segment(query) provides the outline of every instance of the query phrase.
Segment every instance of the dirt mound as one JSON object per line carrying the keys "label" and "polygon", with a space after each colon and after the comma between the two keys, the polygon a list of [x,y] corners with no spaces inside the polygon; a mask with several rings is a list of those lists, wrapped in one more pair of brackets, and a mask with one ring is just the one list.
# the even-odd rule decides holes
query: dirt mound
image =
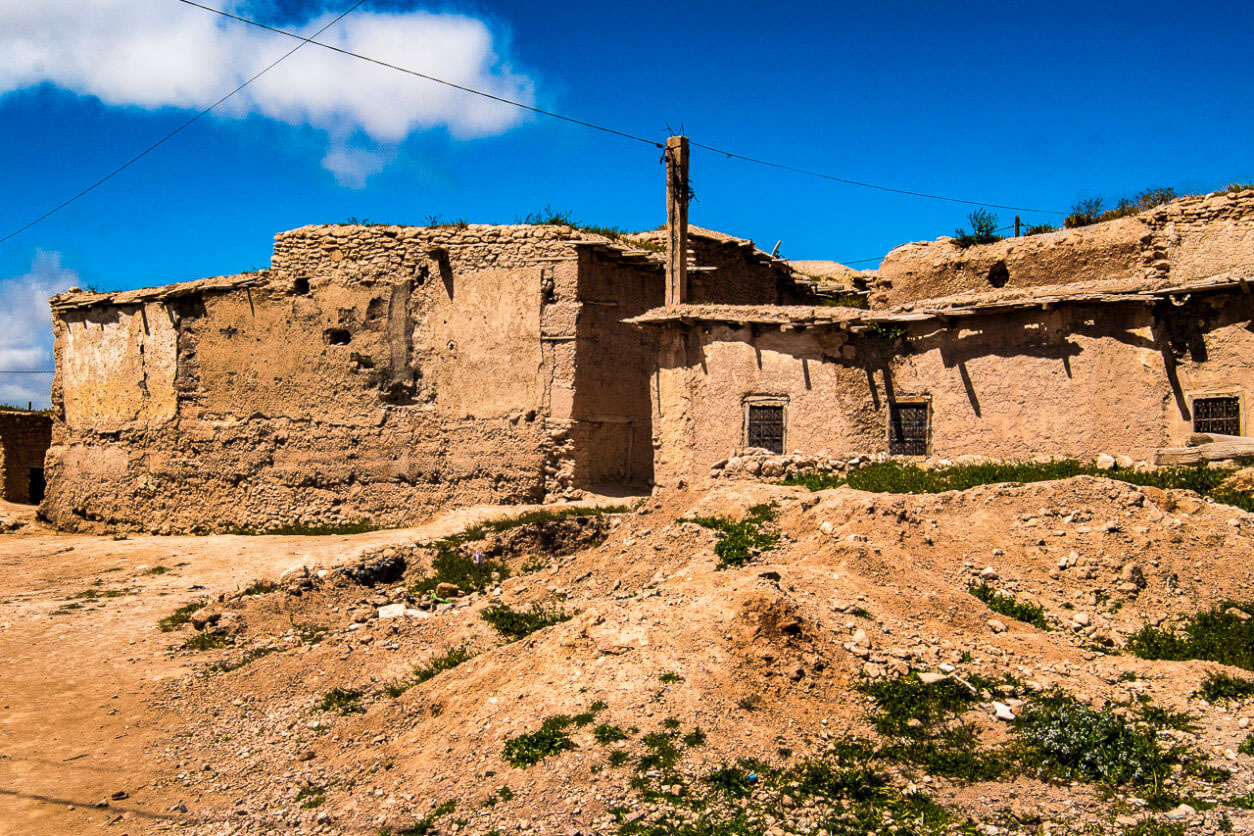
{"label": "dirt mound", "polygon": [[[174,734],[152,744],[146,793],[182,800],[171,816],[188,833],[659,833],[1080,832],[1120,833],[1144,817],[1213,828],[1254,829],[1254,761],[1242,750],[1253,710],[1238,698],[1208,703],[1196,695],[1211,673],[1246,674],[1208,661],[1148,661],[1124,652],[1129,636],[1228,600],[1253,601],[1249,563],[1254,517],[1189,494],[1081,476],[1070,480],[911,496],[726,482],[708,491],[662,493],[629,513],[530,518],[430,540],[388,541],[333,570],[297,565],[198,604],[218,616],[162,634],[194,674],[142,685],[146,709]],[[1129,741],[1128,752],[1154,755],[1152,786],[1125,769],[1104,783],[1093,778],[1101,740],[1066,773],[1040,760],[1041,740],[1071,740],[1079,727]]]}

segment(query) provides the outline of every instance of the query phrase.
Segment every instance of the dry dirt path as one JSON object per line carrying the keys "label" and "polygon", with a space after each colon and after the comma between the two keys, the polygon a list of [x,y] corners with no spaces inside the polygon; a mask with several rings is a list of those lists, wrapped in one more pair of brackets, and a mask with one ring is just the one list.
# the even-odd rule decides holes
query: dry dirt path
{"label": "dry dirt path", "polygon": [[[179,731],[180,717],[150,709],[149,700],[163,680],[188,674],[184,659],[167,653],[172,638],[156,629],[158,619],[194,599],[237,590],[257,578],[274,578],[295,566],[329,567],[353,560],[368,549],[447,536],[481,520],[526,512],[527,506],[465,508],[445,513],[421,526],[353,535],[295,536],[112,537],[65,534],[27,527],[19,533],[0,534],[0,834],[35,836],[98,831],[121,834],[178,831],[178,818],[170,812],[182,799],[149,786],[158,774],[153,752]],[[7,516],[32,515],[31,509],[0,503]]]}

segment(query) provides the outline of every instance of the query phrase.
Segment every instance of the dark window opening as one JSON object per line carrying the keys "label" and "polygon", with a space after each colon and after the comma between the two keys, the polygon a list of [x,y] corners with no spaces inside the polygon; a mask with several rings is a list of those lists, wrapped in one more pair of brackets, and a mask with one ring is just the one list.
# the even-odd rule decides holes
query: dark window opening
{"label": "dark window opening", "polygon": [[987,279],[991,286],[998,288],[1004,287],[1008,282],[1010,278],[1007,266],[1004,261],[998,261],[988,270]]}
{"label": "dark window opening", "polygon": [[296,278],[293,283],[293,293],[297,295],[308,295],[310,292],[310,283],[308,278]]}
{"label": "dark window opening", "polygon": [[43,468],[31,468],[29,471],[29,491],[28,496],[30,504],[38,504],[42,502],[44,498],[46,490],[46,482]]}
{"label": "dark window opening", "polygon": [[1221,397],[1195,398],[1193,402],[1193,431],[1197,433],[1232,435],[1241,435],[1240,402],[1238,396]]}
{"label": "dark window opening", "polygon": [[927,455],[929,422],[929,407],[927,403],[894,403],[889,405],[889,453],[893,455]]}
{"label": "dark window opening", "polygon": [[351,337],[350,332],[345,329],[333,328],[324,331],[324,339],[327,344],[336,345],[345,345],[349,344]]}
{"label": "dark window opening", "polygon": [[746,447],[761,448],[777,454],[782,454],[784,450],[784,407],[780,405],[767,405],[749,404],[748,411]]}

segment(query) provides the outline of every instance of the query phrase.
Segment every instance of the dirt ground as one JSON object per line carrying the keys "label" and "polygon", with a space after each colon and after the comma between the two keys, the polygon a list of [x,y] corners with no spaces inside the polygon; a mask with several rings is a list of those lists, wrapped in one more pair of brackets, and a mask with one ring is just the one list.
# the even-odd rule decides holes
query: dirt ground
{"label": "dirt ground", "polygon": [[[1012,675],[1035,689],[1060,687],[1092,705],[1140,701],[1192,715],[1196,729],[1171,733],[1229,772],[1220,784],[1189,788],[1195,804],[1170,821],[1191,833],[1254,832],[1254,812],[1224,802],[1254,790],[1254,758],[1237,752],[1254,718],[1249,701],[1210,705],[1196,695],[1208,672],[1246,673],[1207,662],[1149,662],[1118,651],[1132,632],[1227,600],[1254,601],[1254,516],[1181,493],[1079,476],[1054,483],[984,486],[960,493],[907,496],[729,482],[705,492],[666,492],[601,521],[513,531],[462,544],[466,554],[504,561],[510,572],[474,593],[417,601],[411,590],[430,569],[432,550],[415,544],[455,533],[488,514],[517,514],[518,508],[458,512],[419,529],[330,537],[86,537],[23,528],[0,536],[0,832],[44,834],[81,832],[280,833],[446,833],[593,834],[658,813],[658,804],[639,797],[626,762],[640,734],[701,731],[706,741],[685,751],[681,770],[695,775],[745,756],[780,762],[818,752],[845,735],[872,736],[861,682],[910,672],[963,677]],[[1163,817],[1133,791],[1049,783],[1023,773],[1003,782],[963,783],[893,767],[891,780],[919,788],[985,833],[1122,833],[1142,817]],[[605,747],[579,726],[568,749],[526,769],[503,762],[505,746],[551,717],[596,711],[596,720],[633,730],[633,739]],[[739,568],[719,569],[715,533],[694,517],[740,519],[761,504],[773,504],[778,542]],[[482,615],[500,604],[557,608],[570,618],[511,642],[495,632]],[[206,599],[228,646],[186,649],[201,634],[193,624],[162,633],[156,623],[184,603]],[[981,581],[1043,608],[1047,629],[993,613],[967,590]],[[473,657],[421,683],[396,688],[417,664],[462,647]],[[970,712],[984,743],[1008,735],[992,699]],[[354,695],[342,713],[324,701],[335,693]],[[320,576],[317,569],[344,565],[370,571]],[[403,576],[377,569],[403,558]]]}
{"label": "dirt ground", "polygon": [[[154,696],[163,693],[163,683],[188,677],[201,662],[196,657],[171,653],[179,638],[155,629],[157,620],[190,601],[236,591],[256,578],[276,578],[293,566],[335,567],[381,547],[447,536],[475,522],[528,510],[517,506],[458,509],[419,527],[342,536],[219,536],[185,537],[133,536],[122,538],[56,533],[34,522],[34,508],[0,501],[0,518],[22,526],[0,538],[0,834],[68,834],[104,826],[119,834],[181,829],[178,807],[189,796],[185,790],[153,784],[170,769],[155,754],[188,724],[185,712],[153,707]],[[80,597],[102,587],[125,592],[117,597]],[[201,804],[231,803],[208,794]]]}

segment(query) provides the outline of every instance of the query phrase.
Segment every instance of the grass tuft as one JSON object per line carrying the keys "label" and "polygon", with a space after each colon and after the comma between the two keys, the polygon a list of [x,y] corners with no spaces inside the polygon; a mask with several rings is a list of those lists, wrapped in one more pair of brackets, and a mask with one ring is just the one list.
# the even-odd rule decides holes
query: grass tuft
{"label": "grass tuft", "polygon": [[1244,700],[1254,694],[1254,681],[1221,673],[1211,673],[1206,677],[1197,694],[1212,703],[1233,700]]}
{"label": "grass tuft", "polygon": [[969,588],[969,592],[996,613],[1033,625],[1039,629],[1047,631],[1051,629],[1046,619],[1044,609],[1038,605],[1018,601],[1013,595],[996,589],[986,583],[982,582]]}
{"label": "grass tuft", "polygon": [[201,632],[188,638],[182,645],[183,649],[200,651],[224,648],[231,644],[230,638],[224,634]]}
{"label": "grass tuft", "polygon": [[1130,636],[1127,642],[1127,651],[1138,657],[1153,660],[1206,660],[1254,671],[1254,618],[1240,616],[1254,612],[1254,602],[1246,603],[1223,602],[1211,610],[1196,613],[1186,618],[1177,630],[1147,626]]}
{"label": "grass tuft", "polygon": [[326,693],[314,708],[323,711],[333,711],[345,715],[364,713],[365,709],[361,704],[363,692],[356,689],[346,689],[337,687]]}
{"label": "grass tuft", "polygon": [[207,601],[200,599],[181,606],[172,613],[158,621],[158,628],[163,632],[172,632],[189,623],[193,613],[204,607]]}
{"label": "grass tuft", "polygon": [[565,715],[557,715],[545,719],[538,731],[517,736],[506,741],[502,754],[502,760],[516,768],[525,768],[533,765],[550,756],[576,748],[567,731],[575,722],[573,718]]}
{"label": "grass tuft", "polygon": [[518,640],[546,627],[569,620],[574,616],[555,604],[551,605],[535,602],[526,610],[516,610],[505,604],[496,604],[482,611],[480,617],[510,641]]}
{"label": "grass tuft", "polygon": [[764,525],[776,520],[777,512],[774,504],[762,504],[751,507],[745,519],[738,521],[723,517],[691,517],[689,521],[717,532],[717,541],[714,550],[719,559],[718,569],[739,567],[748,563],[756,554],[774,549],[780,539],[777,532],[763,530]]}

